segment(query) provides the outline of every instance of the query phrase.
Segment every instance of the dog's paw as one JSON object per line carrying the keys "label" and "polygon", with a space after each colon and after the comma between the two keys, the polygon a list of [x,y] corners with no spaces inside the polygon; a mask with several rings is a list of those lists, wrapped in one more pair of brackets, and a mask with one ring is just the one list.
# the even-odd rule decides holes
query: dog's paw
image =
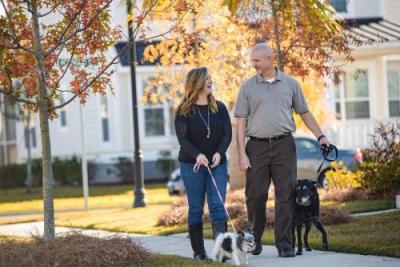
{"label": "dog's paw", "polygon": [[307,251],[312,251],[312,249],[308,247],[304,249]]}
{"label": "dog's paw", "polygon": [[298,251],[297,250],[296,255],[302,255],[303,254],[302,251]]}
{"label": "dog's paw", "polygon": [[226,256],[223,256],[221,262],[225,263],[226,261],[230,260],[230,258]]}

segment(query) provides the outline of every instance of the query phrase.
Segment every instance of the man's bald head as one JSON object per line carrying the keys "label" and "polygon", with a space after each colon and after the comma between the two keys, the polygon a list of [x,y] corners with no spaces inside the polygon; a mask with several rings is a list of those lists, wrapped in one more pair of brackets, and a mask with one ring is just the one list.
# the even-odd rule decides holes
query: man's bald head
{"label": "man's bald head", "polygon": [[264,43],[258,43],[251,49],[251,53],[255,53],[256,52],[261,53],[267,56],[273,56],[273,49],[271,47]]}
{"label": "man's bald head", "polygon": [[271,47],[264,43],[257,43],[251,50],[251,61],[253,66],[259,73],[262,72],[268,72],[272,70],[273,68],[273,50]]}

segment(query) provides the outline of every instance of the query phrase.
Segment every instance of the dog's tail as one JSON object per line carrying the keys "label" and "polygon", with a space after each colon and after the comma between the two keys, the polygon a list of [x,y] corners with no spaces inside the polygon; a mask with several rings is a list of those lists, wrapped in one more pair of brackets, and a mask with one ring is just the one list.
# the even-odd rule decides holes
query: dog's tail
{"label": "dog's tail", "polygon": [[220,249],[224,240],[224,233],[219,233],[215,240],[215,242],[211,256],[211,259],[215,260],[219,260],[219,255]]}

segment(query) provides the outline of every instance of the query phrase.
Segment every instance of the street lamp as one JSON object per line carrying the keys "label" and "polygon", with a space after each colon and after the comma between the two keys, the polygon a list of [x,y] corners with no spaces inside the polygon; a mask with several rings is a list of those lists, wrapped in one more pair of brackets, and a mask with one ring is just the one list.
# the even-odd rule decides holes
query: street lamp
{"label": "street lamp", "polygon": [[133,207],[141,207],[146,206],[146,202],[145,195],[143,173],[142,153],[140,147],[139,133],[138,116],[137,91],[136,93],[136,75],[135,71],[136,57],[136,52],[135,41],[133,35],[132,3],[132,0],[127,0],[128,25],[128,41],[127,45],[129,45],[129,56],[131,80],[132,98],[133,117],[134,143],[134,175],[135,183],[134,200]]}

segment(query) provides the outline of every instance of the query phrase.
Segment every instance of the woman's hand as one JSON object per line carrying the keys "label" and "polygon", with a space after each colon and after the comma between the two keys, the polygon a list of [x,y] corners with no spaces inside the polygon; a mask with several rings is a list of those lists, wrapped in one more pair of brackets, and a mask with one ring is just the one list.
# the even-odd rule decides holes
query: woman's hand
{"label": "woman's hand", "polygon": [[212,162],[213,164],[209,167],[213,168],[219,165],[219,164],[221,160],[221,155],[217,152],[213,155]]}
{"label": "woman's hand", "polygon": [[208,161],[207,157],[203,154],[199,154],[196,158],[196,164],[200,165],[204,165],[204,166],[208,167],[209,162]]}

